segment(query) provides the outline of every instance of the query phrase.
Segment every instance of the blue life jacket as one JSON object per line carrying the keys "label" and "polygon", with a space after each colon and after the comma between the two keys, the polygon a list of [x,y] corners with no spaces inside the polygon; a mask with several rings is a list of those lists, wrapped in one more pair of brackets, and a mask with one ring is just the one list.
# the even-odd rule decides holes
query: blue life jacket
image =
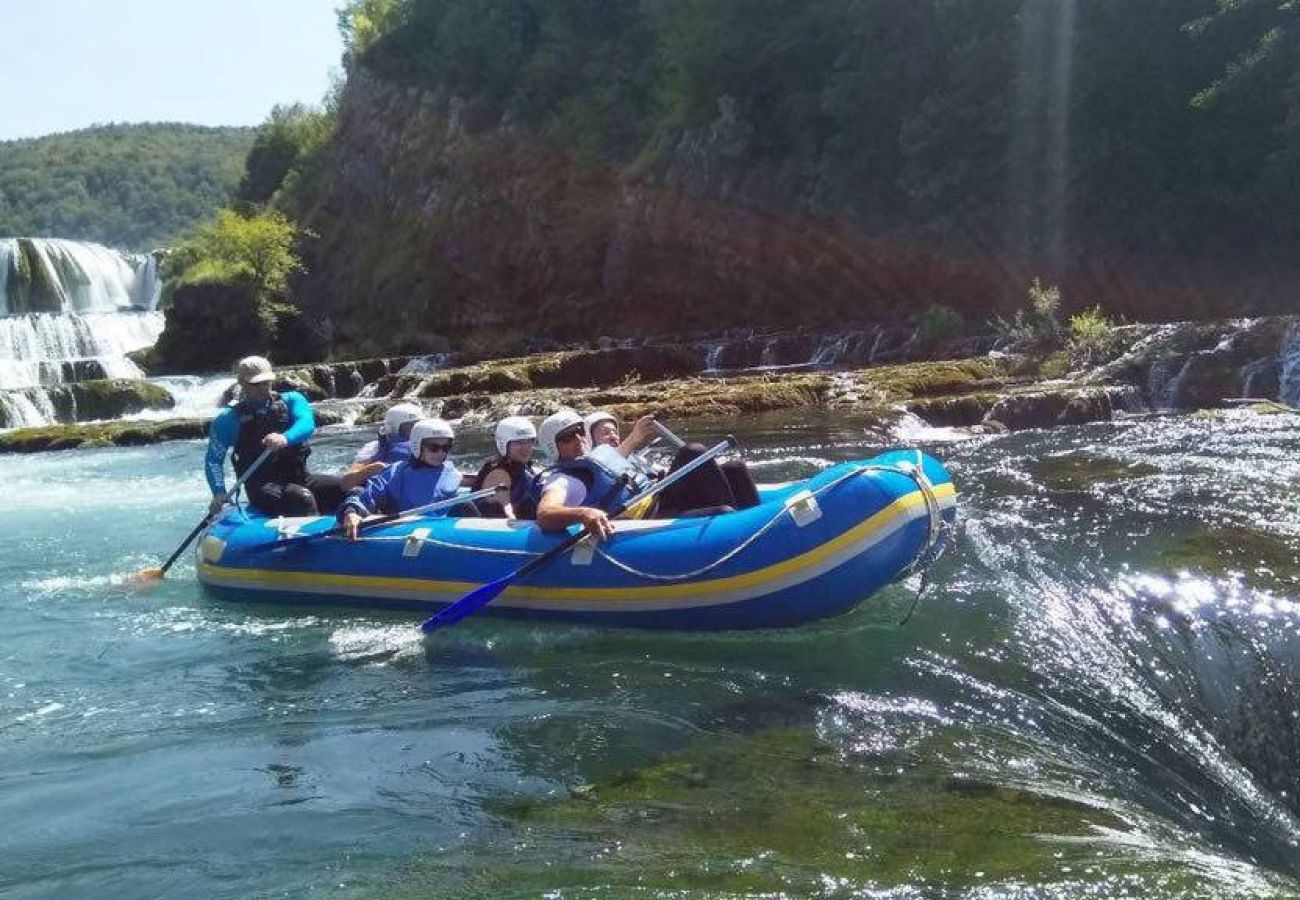
{"label": "blue life jacket", "polygon": [[634,495],[627,478],[619,475],[587,455],[573,460],[562,461],[533,477],[528,496],[535,508],[540,501],[547,477],[552,472],[561,472],[576,478],[582,482],[586,489],[586,496],[582,505],[611,512],[630,500]]}
{"label": "blue life jacket", "polygon": [[461,477],[459,471],[451,463],[435,466],[427,466],[409,458],[392,465],[369,479],[365,485],[349,492],[338,512],[342,514],[350,509],[363,516],[372,513],[393,514],[450,498],[457,494]]}
{"label": "blue life jacket", "polygon": [[409,440],[401,439],[394,439],[391,435],[380,433],[377,439],[378,451],[372,462],[381,462],[387,464],[392,464],[411,459],[410,446]]}

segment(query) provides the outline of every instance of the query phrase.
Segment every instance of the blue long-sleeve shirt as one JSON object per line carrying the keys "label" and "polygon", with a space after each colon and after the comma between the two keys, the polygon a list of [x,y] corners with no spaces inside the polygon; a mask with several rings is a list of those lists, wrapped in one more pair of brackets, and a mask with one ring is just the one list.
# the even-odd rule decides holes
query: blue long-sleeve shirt
{"label": "blue long-sleeve shirt", "polygon": [[352,489],[337,512],[341,518],[347,511],[354,511],[363,517],[371,513],[397,513],[454,497],[460,485],[461,474],[450,461],[438,466],[421,465],[410,459],[394,464],[373,476],[361,487]]}
{"label": "blue long-sleeve shirt", "polygon": [[[236,407],[230,406],[222,410],[212,422],[209,431],[209,440],[205,461],[205,475],[213,495],[225,494],[224,467],[226,455],[239,438],[240,424]],[[292,424],[283,433],[290,446],[297,446],[310,439],[315,429],[314,415],[305,396],[297,391],[288,391],[280,394],[280,398],[286,403]]]}

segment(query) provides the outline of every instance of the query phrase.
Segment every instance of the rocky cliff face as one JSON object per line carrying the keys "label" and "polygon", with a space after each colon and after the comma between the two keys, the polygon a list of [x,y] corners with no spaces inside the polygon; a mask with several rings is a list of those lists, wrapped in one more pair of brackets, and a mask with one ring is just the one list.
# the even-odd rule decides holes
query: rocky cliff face
{"label": "rocky cliff face", "polygon": [[655,165],[633,173],[579,158],[504,121],[482,121],[455,97],[393,86],[358,70],[349,76],[336,139],[322,162],[329,181],[317,185],[301,217],[319,238],[307,248],[308,273],[297,287],[300,305],[332,334],[336,356],[426,352],[452,341],[459,348],[521,350],[537,337],[572,344],[602,335],[631,336],[718,330],[739,324],[764,327],[829,326],[848,322],[901,321],[927,303],[940,302],[983,316],[1001,295],[1023,289],[1022,275],[987,259],[865,234],[855,226],[798,212],[785,200],[798,192],[781,172],[737,168],[729,162],[736,137],[723,109],[715,127],[683,138]]}

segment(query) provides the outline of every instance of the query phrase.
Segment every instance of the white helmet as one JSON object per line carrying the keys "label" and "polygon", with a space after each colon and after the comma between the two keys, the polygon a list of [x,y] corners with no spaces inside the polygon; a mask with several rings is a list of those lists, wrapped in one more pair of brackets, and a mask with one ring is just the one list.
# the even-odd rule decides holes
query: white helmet
{"label": "white helmet", "polygon": [[521,440],[536,440],[538,431],[527,417],[519,416],[511,416],[502,419],[495,428],[495,442],[499,455],[504,459],[507,455],[509,442]]}
{"label": "white helmet", "polygon": [[539,442],[544,453],[553,460],[559,460],[558,450],[556,444],[556,434],[575,425],[583,425],[583,417],[573,410],[565,408],[558,411],[543,421],[539,430]]}
{"label": "white helmet", "polygon": [[609,412],[604,410],[598,410],[587,415],[584,419],[584,427],[590,443],[595,444],[593,432],[594,427],[599,423],[607,421],[612,422],[617,430],[619,422],[616,416]]}
{"label": "white helmet", "polygon": [[454,441],[454,432],[451,425],[445,420],[438,418],[428,418],[417,421],[410,431],[410,450],[412,458],[419,459],[421,454],[421,447],[424,440],[429,439],[444,439],[448,441]]}
{"label": "white helmet", "polygon": [[386,435],[397,435],[404,424],[417,421],[423,417],[424,413],[421,407],[414,403],[407,402],[397,404],[389,408],[384,415],[382,425],[382,433]]}

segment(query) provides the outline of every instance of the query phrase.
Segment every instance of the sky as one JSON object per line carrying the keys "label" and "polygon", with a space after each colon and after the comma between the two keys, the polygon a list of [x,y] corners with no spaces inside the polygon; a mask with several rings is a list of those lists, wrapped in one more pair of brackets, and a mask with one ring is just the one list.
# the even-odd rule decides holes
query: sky
{"label": "sky", "polygon": [[6,86],[0,110],[0,140],[41,136],[111,122],[179,121],[208,125],[254,125],[264,120],[276,103],[319,103],[330,87],[331,72],[339,71],[342,48],[335,10],[344,0],[0,0],[0,85]]}

